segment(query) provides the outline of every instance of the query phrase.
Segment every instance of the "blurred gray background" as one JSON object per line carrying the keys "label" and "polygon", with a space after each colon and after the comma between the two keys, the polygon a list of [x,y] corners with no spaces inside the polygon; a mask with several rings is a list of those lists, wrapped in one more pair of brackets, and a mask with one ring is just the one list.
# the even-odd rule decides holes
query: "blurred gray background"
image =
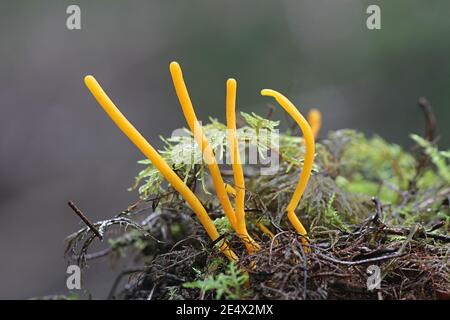
{"label": "blurred gray background", "polygon": [[[282,91],[304,110],[316,106],[324,115],[324,131],[346,127],[374,133],[406,146],[410,145],[408,133],[423,131],[423,117],[416,104],[418,96],[426,96],[432,103],[440,125],[441,145],[449,146],[450,93],[450,1],[443,0],[360,1],[356,0],[212,1],[2,1],[0,8],[0,298],[22,298],[67,292],[65,285],[64,237],[82,226],[66,204],[69,199],[75,201],[92,220],[109,218],[137,199],[136,193],[126,191],[140,167],[135,162],[143,157],[107,118],[82,83],[84,75],[93,73],[127,116],[155,146],[161,146],[158,135],[168,135],[175,129],[185,125],[171,82],[167,64],[172,60],[179,60],[199,116],[206,121],[209,114],[224,120],[225,80],[232,76],[238,80],[238,108],[266,115],[268,99],[259,95],[260,88],[269,87]],[[118,269],[111,270],[100,260],[90,267],[84,278],[87,289],[98,299],[105,298]],[[382,9],[382,31],[369,31],[366,27],[366,9],[369,4],[379,4]],[[66,30],[66,8],[70,3],[81,6],[82,29],[77,31]],[[277,111],[274,116],[286,123],[282,111]]]}

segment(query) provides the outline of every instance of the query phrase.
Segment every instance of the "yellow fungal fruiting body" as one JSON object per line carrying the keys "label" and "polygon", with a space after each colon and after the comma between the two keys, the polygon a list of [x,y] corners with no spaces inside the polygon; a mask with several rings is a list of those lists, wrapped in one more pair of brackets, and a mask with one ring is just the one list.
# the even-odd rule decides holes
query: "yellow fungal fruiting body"
{"label": "yellow fungal fruiting body", "polygon": [[304,236],[304,243],[307,243],[306,237],[307,232],[303,225],[295,214],[295,211],[302,196],[307,186],[311,173],[314,161],[315,147],[314,135],[310,125],[294,105],[284,96],[279,92],[269,89],[265,89],[260,92],[264,96],[272,96],[296,122],[300,127],[304,137],[306,147],[305,156],[303,167],[299,180],[293,195],[287,207],[287,214],[289,220],[300,235]]}
{"label": "yellow fungal fruiting body", "polygon": [[231,185],[227,184],[226,183],[225,188],[227,192],[228,193],[234,196],[235,198],[236,194],[236,191]]}
{"label": "yellow fungal fruiting body", "polygon": [[320,130],[322,123],[322,116],[320,111],[316,109],[311,109],[308,113],[307,119],[309,124],[310,124],[313,134],[314,138],[316,139]]}
{"label": "yellow fungal fruiting body", "polygon": [[[247,230],[245,215],[245,182],[236,133],[236,98],[237,84],[235,80],[230,78],[227,82],[226,109],[229,147],[231,155],[235,187],[225,184],[222,178],[214,152],[209,143],[197,118],[178,63],[172,61],[170,68],[174,86],[186,120],[203,155],[204,160],[208,166],[219,201],[229,222],[246,246],[247,251],[251,254],[261,247],[252,239]],[[125,117],[106,94],[94,77],[86,75],[85,84],[100,105],[118,127],[152,163],[161,174],[187,202],[195,213],[205,229],[209,237],[214,241],[218,241],[220,235],[204,207],[194,193],[182,180],[164,160],[160,155]],[[319,111],[313,109],[308,115],[309,123],[289,100],[281,94],[273,90],[265,89],[260,92],[265,96],[272,96],[289,114],[297,123],[303,132],[306,149],[303,167],[299,180],[293,195],[287,207],[287,215],[289,220],[300,235],[305,246],[305,250],[309,251],[306,230],[296,215],[295,211],[304,192],[311,174],[314,158],[315,147],[314,140],[321,126],[321,115]],[[238,257],[230,248],[226,241],[222,239],[218,243],[220,249],[227,258],[232,261],[237,261]],[[271,238],[275,237],[268,228],[261,223],[257,223],[257,227]],[[231,204],[228,193],[235,195],[235,210]],[[250,268],[257,266],[253,261]]]}
{"label": "yellow fungal fruiting body", "polygon": [[237,231],[237,222],[235,214],[227,193],[214,153],[208,142],[198,121],[184,81],[181,68],[177,62],[170,62],[170,70],[177,96],[181,105],[186,120],[197,142],[200,146],[205,161],[208,166],[219,201],[227,218],[235,231]]}
{"label": "yellow fungal fruiting body", "polygon": [[[93,76],[85,76],[85,83],[88,88],[97,101],[113,121],[119,128],[153,164],[165,178],[182,196],[186,200],[193,210],[204,227],[208,235],[213,241],[217,240],[220,236],[214,224],[203,206],[196,196],[164,160],[159,154],[124,116],[107,95]],[[238,257],[223,240],[220,244],[220,250],[232,261],[237,261]]]}
{"label": "yellow fungal fruiting body", "polygon": [[257,223],[256,226],[265,234],[271,239],[275,236],[274,235],[263,223]]}
{"label": "yellow fungal fruiting body", "polygon": [[259,249],[259,245],[250,237],[247,230],[245,218],[245,208],[244,204],[245,200],[245,181],[239,153],[239,148],[236,133],[236,97],[237,85],[236,80],[232,79],[227,80],[226,103],[226,111],[228,140],[231,159],[235,185],[234,190],[236,198],[235,201],[235,212],[237,224],[236,225],[238,234],[243,240],[246,246],[247,250],[250,254]]}

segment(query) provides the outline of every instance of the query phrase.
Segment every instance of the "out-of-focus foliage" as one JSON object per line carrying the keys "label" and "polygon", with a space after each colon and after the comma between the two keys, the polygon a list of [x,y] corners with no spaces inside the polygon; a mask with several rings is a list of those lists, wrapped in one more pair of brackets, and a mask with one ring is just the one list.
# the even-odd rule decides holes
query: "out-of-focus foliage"
{"label": "out-of-focus foliage", "polygon": [[[399,146],[395,144],[389,144],[385,140],[378,136],[367,138],[362,134],[351,130],[343,130],[330,133],[329,138],[323,142],[327,147],[328,152],[320,157],[325,167],[332,166],[332,170],[337,172],[336,181],[338,186],[352,193],[366,194],[372,196],[378,196],[381,200],[392,202],[396,200],[397,194],[393,192],[392,188],[403,190],[407,188],[410,180],[414,177],[416,163],[412,155],[406,152]],[[328,150],[336,149],[335,154]]]}
{"label": "out-of-focus foliage", "polygon": [[438,171],[437,173],[448,183],[450,184],[450,168],[449,163],[450,155],[450,151],[440,151],[430,142],[419,136],[415,134],[412,134],[411,137],[414,141],[424,149],[424,151],[428,156],[436,167]]}

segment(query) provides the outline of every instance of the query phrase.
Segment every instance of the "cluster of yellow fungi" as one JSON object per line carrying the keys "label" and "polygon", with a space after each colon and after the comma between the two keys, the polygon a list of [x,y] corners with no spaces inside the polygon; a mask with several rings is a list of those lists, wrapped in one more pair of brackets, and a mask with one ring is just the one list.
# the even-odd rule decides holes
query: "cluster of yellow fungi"
{"label": "cluster of yellow fungi", "polygon": [[[235,79],[228,79],[226,87],[226,114],[228,133],[228,141],[232,162],[232,167],[234,179],[234,188],[223,181],[214,152],[202,130],[202,127],[198,121],[184,81],[181,68],[177,62],[171,62],[170,70],[176,92],[188,125],[194,136],[195,140],[200,147],[204,160],[208,167],[218,199],[231,226],[243,242],[249,255],[260,249],[260,245],[248,234],[245,217],[245,184],[244,175],[240,159],[236,131],[236,98],[237,84]],[[108,96],[93,76],[87,75],[84,80],[86,85],[99,104],[119,128],[152,163],[172,186],[188,203],[213,241],[218,241],[220,235],[203,205],[194,193],[164,160],[160,155],[125,117]],[[320,112],[316,110],[311,110],[307,121],[292,103],[280,93],[269,89],[263,89],[260,94],[273,97],[297,123],[303,133],[306,148],[303,169],[298,183],[291,200],[287,207],[287,217],[301,237],[306,249],[308,245],[306,230],[296,215],[295,211],[310,177],[314,159],[315,147],[315,138],[319,130],[321,121]],[[228,259],[237,262],[238,258],[223,238],[218,243],[219,248]],[[266,234],[272,235],[269,229],[261,223],[257,226]],[[228,194],[233,193],[235,197],[235,204],[234,209]]]}

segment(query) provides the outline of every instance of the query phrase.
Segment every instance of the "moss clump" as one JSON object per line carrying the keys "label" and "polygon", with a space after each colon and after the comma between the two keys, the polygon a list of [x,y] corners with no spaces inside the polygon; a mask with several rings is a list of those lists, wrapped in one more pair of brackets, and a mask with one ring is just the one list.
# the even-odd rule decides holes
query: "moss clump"
{"label": "moss clump", "polygon": [[[159,172],[146,160],[139,162],[146,166],[138,175],[132,189],[138,189],[140,200],[112,219],[94,224],[110,239],[104,255],[120,258],[133,253],[133,262],[140,267],[130,270],[141,275],[126,289],[113,291],[110,297],[138,299],[152,294],[153,298],[168,299],[191,298],[278,298],[285,299],[316,298],[377,298],[376,294],[364,290],[364,274],[367,263],[380,265],[384,271],[384,289],[379,292],[389,298],[436,298],[448,291],[448,248],[450,182],[449,151],[439,151],[435,144],[417,135],[412,135],[416,152],[410,152],[377,136],[367,137],[353,130],[331,131],[326,138],[318,142],[314,172],[297,212],[311,232],[312,252],[306,255],[287,221],[285,211],[301,171],[304,152],[301,138],[277,132],[278,123],[253,114],[242,114],[245,125],[236,131],[239,141],[257,149],[261,156],[267,154],[269,141],[278,141],[279,169],[272,175],[256,175],[254,168],[246,168],[246,208],[250,232],[263,248],[251,258],[246,254],[242,244],[231,231],[217,200],[211,194],[209,177],[199,149],[190,134],[164,139],[165,145],[161,153],[164,158],[203,202],[220,233],[240,256],[240,268],[245,268],[250,260],[255,261],[257,267],[249,271],[247,278],[235,265],[228,265],[195,219],[191,210],[170,186],[164,186]],[[88,252],[96,236],[86,227],[69,237],[67,255],[81,264],[100,255]],[[227,147],[226,126],[213,119],[203,129],[218,158]],[[276,235],[271,240],[256,227],[261,221]],[[119,236],[113,229],[128,226]],[[261,139],[262,132],[270,132],[270,139]],[[253,290],[246,290],[246,281],[251,283]],[[404,283],[410,283],[409,289],[405,289]],[[403,286],[401,295],[397,289]]]}

